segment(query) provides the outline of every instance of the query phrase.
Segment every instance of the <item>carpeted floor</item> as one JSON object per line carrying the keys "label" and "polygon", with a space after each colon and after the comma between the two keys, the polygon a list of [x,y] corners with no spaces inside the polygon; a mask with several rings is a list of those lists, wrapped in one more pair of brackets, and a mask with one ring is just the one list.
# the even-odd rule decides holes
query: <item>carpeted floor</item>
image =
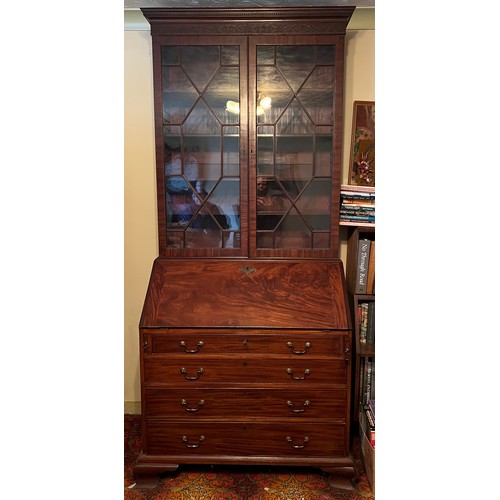
{"label": "carpeted floor", "polygon": [[317,469],[309,468],[300,468],[221,466],[182,465],[176,472],[163,475],[158,486],[150,490],[142,490],[131,488],[134,483],[132,467],[142,447],[140,417],[136,415],[125,415],[125,441],[124,445],[125,479],[125,490],[124,499],[129,500],[143,499],[152,500],[374,500],[360,457],[359,440],[354,439],[352,452],[358,474],[355,491],[342,490],[333,486],[328,475]]}

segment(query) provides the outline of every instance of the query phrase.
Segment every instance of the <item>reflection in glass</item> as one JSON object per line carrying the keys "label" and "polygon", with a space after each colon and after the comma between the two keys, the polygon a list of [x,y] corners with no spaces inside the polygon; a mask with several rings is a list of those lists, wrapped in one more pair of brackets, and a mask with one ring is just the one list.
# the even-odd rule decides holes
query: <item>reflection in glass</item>
{"label": "reflection in glass", "polygon": [[330,245],[333,158],[335,47],[331,46],[304,45],[300,46],[257,46],[257,78],[256,101],[262,94],[272,98],[272,107],[257,116],[257,174],[256,178],[257,248],[269,248],[328,249]]}
{"label": "reflection in glass", "polygon": [[162,46],[162,77],[164,106],[163,121],[164,125],[165,203],[167,231],[167,246],[171,248],[237,248],[240,244],[240,227],[239,214],[240,200],[239,135],[240,131],[239,116],[226,112],[226,102],[229,97],[240,102],[239,61],[239,47],[213,45],[193,46]]}

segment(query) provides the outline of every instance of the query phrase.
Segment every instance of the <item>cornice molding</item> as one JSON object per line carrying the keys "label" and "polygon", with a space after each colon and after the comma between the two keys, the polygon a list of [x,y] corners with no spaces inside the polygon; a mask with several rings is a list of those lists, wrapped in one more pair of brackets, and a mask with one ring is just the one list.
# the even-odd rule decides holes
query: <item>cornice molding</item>
{"label": "cornice molding", "polygon": [[[354,30],[375,30],[375,7],[357,7],[354,12],[347,27],[347,31]],[[124,9],[124,31],[150,31],[150,26],[140,9]]]}

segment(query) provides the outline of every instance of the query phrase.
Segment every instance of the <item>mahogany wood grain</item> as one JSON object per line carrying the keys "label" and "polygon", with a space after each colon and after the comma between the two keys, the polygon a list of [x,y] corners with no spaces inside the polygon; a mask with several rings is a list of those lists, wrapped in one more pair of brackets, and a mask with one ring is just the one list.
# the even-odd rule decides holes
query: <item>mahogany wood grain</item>
{"label": "mahogany wood grain", "polygon": [[317,330],[289,330],[278,335],[270,333],[269,330],[233,330],[229,336],[226,329],[211,329],[199,329],[195,331],[179,329],[161,330],[163,329],[143,330],[143,345],[147,345],[146,354],[180,354],[189,357],[197,357],[207,354],[223,354],[228,353],[235,354],[264,355],[272,353],[277,356],[293,357],[330,356],[344,357],[345,347],[350,338],[345,331],[334,331],[328,332]]}
{"label": "mahogany wood grain", "polygon": [[347,418],[346,411],[347,389],[298,389],[294,388],[286,389],[273,388],[269,389],[229,389],[203,388],[197,389],[187,388],[169,389],[148,387],[145,392],[146,396],[145,412],[148,419],[155,418],[181,419],[197,421],[212,420],[220,420],[221,415],[230,415],[233,420],[271,421],[293,419],[301,421],[314,419],[319,421],[345,424]]}
{"label": "mahogany wood grain", "polygon": [[[349,451],[352,353],[352,326],[343,266],[338,256],[339,226],[338,222],[343,120],[344,36],[354,7],[289,7],[245,8],[151,8],[142,10],[151,27],[153,47],[157,189],[158,199],[159,256],[154,263],[139,324],[142,414],[144,448],[134,467],[138,487],[151,487],[162,472],[174,471],[180,463],[309,466],[352,477],[356,474]],[[239,125],[240,239],[235,248],[178,248],[168,247],[165,182],[165,135],[169,103],[164,102],[161,53],[163,45],[231,45],[239,47]],[[315,232],[309,249],[292,238],[275,243],[282,248],[257,248],[256,176],[257,172],[256,114],[257,84],[256,45],[334,45],[335,59],[328,64],[335,67],[332,100],[333,117],[314,126],[333,128],[330,157],[333,164],[331,198],[327,201],[329,226]],[[315,170],[311,178],[328,175]]]}
{"label": "mahogany wood grain", "polygon": [[[148,440],[144,448],[151,454],[183,453],[191,455],[236,455],[279,456],[288,455],[297,457],[342,455],[346,453],[344,446],[344,425],[317,423],[283,423],[255,423],[251,422],[245,423],[227,421],[222,423],[165,422],[151,419],[148,423]],[[187,440],[183,440],[184,435]]]}
{"label": "mahogany wood grain", "polygon": [[346,309],[347,299],[342,263],[339,259],[325,260],[269,260],[231,259],[195,260],[158,258],[155,262],[141,323],[141,327],[228,327],[298,329],[348,329],[350,325],[349,313]]}
{"label": "mahogany wood grain", "polygon": [[264,386],[292,386],[299,388],[313,384],[317,386],[340,387],[346,387],[346,381],[348,364],[344,360],[334,359],[329,360],[312,358],[288,360],[279,358],[263,357],[254,358],[239,356],[227,357],[215,356],[201,360],[187,358],[155,356],[153,355],[144,360],[144,384],[150,387],[154,386],[187,387],[202,387],[208,384],[243,386],[255,385]]}

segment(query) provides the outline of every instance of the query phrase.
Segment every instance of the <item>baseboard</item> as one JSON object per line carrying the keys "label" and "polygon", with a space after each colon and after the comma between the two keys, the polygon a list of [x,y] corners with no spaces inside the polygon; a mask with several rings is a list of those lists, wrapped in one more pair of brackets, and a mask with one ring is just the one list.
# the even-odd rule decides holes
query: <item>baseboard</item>
{"label": "baseboard", "polygon": [[141,414],[141,402],[139,401],[125,401],[124,404],[124,414],[130,414],[134,415],[137,414]]}

